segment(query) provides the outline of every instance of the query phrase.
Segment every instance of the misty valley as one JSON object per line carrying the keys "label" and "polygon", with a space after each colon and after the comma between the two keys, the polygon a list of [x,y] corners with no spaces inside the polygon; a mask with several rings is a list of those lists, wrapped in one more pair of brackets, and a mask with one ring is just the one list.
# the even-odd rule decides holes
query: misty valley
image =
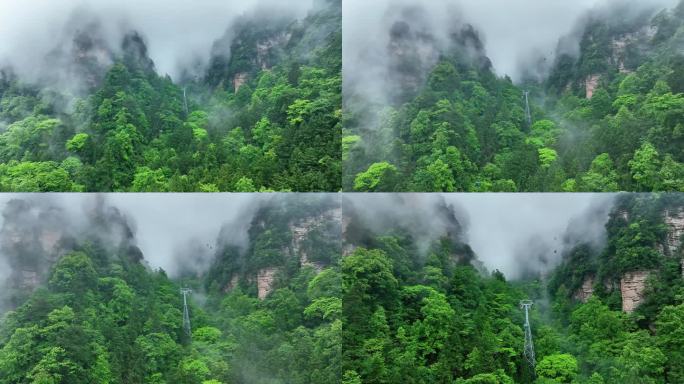
{"label": "misty valley", "polygon": [[684,0],[58,0],[0,0],[0,384],[684,384]]}
{"label": "misty valley", "polygon": [[684,3],[676,0],[543,2],[503,1],[378,1],[371,6],[360,0],[349,0],[344,4],[344,78],[343,187],[345,191],[541,192],[684,191],[684,138],[682,131],[684,116]]}
{"label": "misty valley", "polygon": [[[211,1],[202,6],[191,6],[184,15],[175,10],[185,4],[157,2],[155,10],[146,7],[156,2],[144,2],[136,5],[109,2],[88,5],[72,0],[41,6],[29,16],[38,21],[43,13],[47,19],[26,27],[21,5],[10,2],[0,5],[1,23],[8,29],[0,50],[0,190],[8,192],[79,191],[109,192],[222,191],[335,191],[341,188],[341,164],[341,4],[339,0],[306,0],[287,6],[275,1],[245,1],[238,4]],[[200,46],[207,45],[206,52],[194,52]],[[154,17],[167,21],[161,27]]]}
{"label": "misty valley", "polygon": [[[212,194],[201,198],[188,194],[102,195],[0,195],[2,214],[0,237],[0,383],[349,383],[678,383],[684,381],[684,246],[684,196],[677,194],[471,195],[457,194]],[[528,322],[521,303],[528,300]]]}
{"label": "misty valley", "polygon": [[[341,264],[343,318],[342,383],[476,383],[480,384],[539,383],[683,383],[684,379],[684,258],[682,240],[684,233],[684,195],[633,194],[591,195],[589,204],[579,195],[473,195],[374,194],[363,197],[345,197],[345,242]],[[507,228],[496,226],[497,221],[506,221]],[[562,228],[564,223],[566,230],[548,231],[549,227]],[[528,304],[529,322],[523,304]]]}
{"label": "misty valley", "polygon": [[[342,304],[339,265],[341,249],[339,198],[334,195],[260,197],[256,195],[236,200],[227,195],[200,201],[189,196],[155,197],[73,195],[69,197],[4,197],[0,235],[0,383],[191,383],[196,384],[261,383],[339,383],[341,356]],[[192,226],[202,226],[210,234],[192,233]],[[176,244],[171,248],[163,248],[162,242]],[[187,293],[185,308],[181,288]],[[140,209],[140,198],[149,209]],[[211,211],[223,212],[212,217]]]}

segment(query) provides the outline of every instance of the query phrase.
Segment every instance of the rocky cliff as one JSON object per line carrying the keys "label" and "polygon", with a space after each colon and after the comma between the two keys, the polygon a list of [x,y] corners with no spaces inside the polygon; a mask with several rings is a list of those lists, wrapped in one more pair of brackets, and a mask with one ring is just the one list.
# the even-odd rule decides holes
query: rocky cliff
{"label": "rocky cliff", "polygon": [[594,93],[598,87],[600,79],[600,75],[591,75],[585,80],[586,96],[587,100],[592,98]]}
{"label": "rocky cliff", "polygon": [[577,301],[585,302],[593,295],[594,291],[593,287],[595,280],[595,276],[591,275],[584,279],[584,281],[581,287],[575,292],[574,297]]}
{"label": "rocky cliff", "polygon": [[681,245],[682,237],[684,234],[684,207],[677,210],[666,210],[664,214],[664,222],[667,227],[666,241],[665,248],[665,253],[670,256],[677,256],[682,257]]}
{"label": "rocky cliff", "polygon": [[622,300],[622,310],[627,313],[630,313],[634,311],[644,299],[644,292],[646,288],[646,282],[652,271],[635,271],[626,273],[622,277],[620,283],[620,288]]}
{"label": "rocky cliff", "polygon": [[213,285],[222,292],[227,293],[239,287],[248,291],[255,289],[258,299],[264,299],[282,284],[287,284],[290,279],[305,269],[319,273],[332,264],[341,256],[341,230],[342,214],[339,204],[330,204],[330,197],[311,204],[282,204],[277,207],[264,207],[253,220],[250,226],[250,246],[246,249],[227,246],[219,250],[214,264],[207,274],[206,278],[209,289]]}

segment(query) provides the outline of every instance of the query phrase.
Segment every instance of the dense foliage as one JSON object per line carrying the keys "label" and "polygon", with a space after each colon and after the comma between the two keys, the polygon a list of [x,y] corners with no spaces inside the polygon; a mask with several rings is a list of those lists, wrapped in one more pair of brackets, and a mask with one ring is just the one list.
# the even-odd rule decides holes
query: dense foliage
{"label": "dense foliage", "polygon": [[[682,333],[684,329],[684,282],[679,264],[682,258],[654,252],[655,260],[632,261],[629,249],[652,249],[665,242],[664,210],[682,207],[681,196],[621,196],[608,225],[608,243],[599,251],[582,244],[565,257],[564,265],[554,272],[550,281],[540,280],[507,281],[500,272],[484,273],[458,250],[464,247],[446,237],[435,243],[424,253],[415,239],[400,230],[365,239],[353,253],[342,260],[343,286],[343,383],[356,383],[674,383],[682,381]],[[647,266],[656,271],[647,288],[646,299],[634,314],[622,313],[619,280],[622,273]],[[518,307],[519,300],[534,299],[531,316],[537,363],[534,371],[523,358],[523,311]],[[600,276],[594,285],[595,294],[584,303],[573,295],[592,270]],[[633,225],[624,223],[622,210],[628,211]],[[618,285],[608,282],[617,276]]]}
{"label": "dense foliage", "polygon": [[[454,48],[443,52],[423,83],[410,97],[395,97],[390,105],[366,105],[351,96],[347,100],[343,152],[345,166],[343,188],[350,191],[597,191],[684,191],[684,139],[681,122],[684,118],[684,57],[679,53],[684,35],[684,7],[683,3],[675,9],[635,15],[633,10],[620,8],[590,16],[580,32],[580,55],[569,55],[560,50],[556,62],[542,82],[530,75],[518,84],[495,75],[484,57],[473,57],[472,50]],[[530,104],[530,117],[526,112],[526,98]]]}
{"label": "dense foliage", "polygon": [[[32,293],[19,307],[0,318],[0,384],[34,383],[160,383],[199,384],[242,383],[339,383],[342,323],[340,318],[342,309],[338,260],[340,254],[339,227],[322,220],[317,221],[318,242],[337,256],[312,266],[299,264],[299,254],[290,249],[293,243],[287,223],[297,223],[330,210],[331,198],[290,205],[283,202],[280,209],[266,209],[254,218],[249,235],[251,246],[239,254],[243,258],[226,260],[232,246],[225,246],[217,252],[216,262],[206,275],[185,273],[181,279],[170,280],[163,270],[151,271],[127,246],[113,247],[99,237],[83,235],[50,269],[44,285]],[[281,269],[267,297],[257,298],[256,269],[267,266]],[[190,286],[196,293],[189,296],[192,337],[183,330],[183,301],[179,293],[180,286]],[[218,277],[228,273],[238,277],[233,287],[218,283]],[[282,252],[280,260],[273,260],[271,251],[276,248]]]}
{"label": "dense foliage", "polygon": [[[76,82],[82,82],[87,86],[74,94],[67,94],[61,86],[28,84],[13,75],[11,69],[0,73],[0,191],[237,191],[244,192],[264,190],[335,191],[340,189],[341,169],[340,133],[341,97],[341,3],[333,0],[318,0],[308,17],[298,22],[244,18],[216,43],[211,63],[205,73],[193,77],[188,74],[179,83],[156,73],[142,38],[133,32],[123,40],[120,54],[111,53],[114,64],[100,67],[88,59],[105,49],[94,36],[75,36],[74,60],[79,66]],[[230,56],[225,56],[225,44],[230,48]]]}

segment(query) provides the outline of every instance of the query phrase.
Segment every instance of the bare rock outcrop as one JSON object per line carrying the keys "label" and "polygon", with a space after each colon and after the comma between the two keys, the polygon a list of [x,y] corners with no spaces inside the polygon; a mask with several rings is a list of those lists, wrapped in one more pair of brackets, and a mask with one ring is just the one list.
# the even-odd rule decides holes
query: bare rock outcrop
{"label": "bare rock outcrop", "polygon": [[612,59],[614,64],[616,64],[620,73],[629,73],[632,72],[628,70],[625,65],[625,54],[626,48],[628,44],[631,40],[631,36],[626,35],[619,38],[613,40],[612,44],[613,54]]}
{"label": "bare rock outcrop", "polygon": [[303,244],[310,232],[329,221],[338,222],[342,221],[342,213],[341,208],[337,208],[328,211],[318,216],[309,218],[305,220],[295,223],[290,223],[289,227],[292,234],[292,252],[299,258],[301,267],[308,266],[313,268],[318,272],[322,271],[324,265],[320,263],[310,260],[306,250],[304,249]]}
{"label": "bare rock outcrop", "polygon": [[652,271],[631,271],[633,272],[628,272],[623,275],[620,282],[620,286],[622,301],[622,310],[627,313],[632,313],[644,299],[644,293],[646,286],[646,281]]}
{"label": "bare rock outcrop", "polygon": [[628,46],[635,44],[648,44],[651,39],[656,35],[658,30],[657,27],[651,26],[647,26],[635,32],[625,33],[617,37],[612,40],[612,52],[611,61],[613,65],[617,66],[620,73],[627,74],[631,73],[632,71],[626,67],[625,62],[629,53],[628,50]]}
{"label": "bare rock outcrop", "polygon": [[684,234],[684,209],[680,209],[674,212],[672,211],[666,210],[664,216],[664,221],[668,228],[666,239],[666,245],[665,250],[668,255],[674,256],[681,245],[681,239]]}
{"label": "bare rock outcrop", "polygon": [[239,282],[239,276],[237,275],[233,275],[230,280],[225,286],[223,290],[224,293],[227,293],[231,291],[235,288],[236,288]]}
{"label": "bare rock outcrop", "polygon": [[239,91],[240,87],[246,83],[248,79],[248,74],[243,72],[241,72],[234,75],[232,82],[235,94]]}
{"label": "bare rock outcrop", "polygon": [[270,61],[270,53],[274,48],[286,46],[290,40],[292,36],[292,34],[288,32],[283,32],[264,40],[259,41],[256,45],[257,57],[257,65],[263,70],[267,70],[271,68],[273,64]]}
{"label": "bare rock outcrop", "polygon": [[587,99],[591,99],[593,97],[594,93],[598,87],[600,79],[600,75],[589,75],[585,81],[586,93],[586,97]]}
{"label": "bare rock outcrop", "polygon": [[586,303],[593,294],[594,288],[593,289],[595,279],[593,275],[585,278],[585,279],[581,287],[575,292],[574,297],[577,300]]}
{"label": "bare rock outcrop", "polygon": [[257,292],[258,298],[262,300],[268,296],[271,292],[273,290],[273,286],[278,269],[274,267],[270,267],[259,270],[257,274]]}

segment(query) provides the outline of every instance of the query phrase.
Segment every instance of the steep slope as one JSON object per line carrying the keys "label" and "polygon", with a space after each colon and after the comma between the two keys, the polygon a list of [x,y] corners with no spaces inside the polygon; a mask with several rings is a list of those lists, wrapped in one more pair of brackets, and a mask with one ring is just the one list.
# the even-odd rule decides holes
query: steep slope
{"label": "steep slope", "polygon": [[555,273],[550,283],[550,288],[553,293],[559,295],[573,295],[585,302],[592,296],[596,296],[610,304],[613,309],[620,309],[627,313],[636,312],[644,317],[644,323],[652,322],[659,311],[665,303],[675,303],[679,288],[684,287],[682,271],[684,256],[682,252],[682,223],[681,216],[684,211],[684,199],[676,193],[663,195],[622,195],[617,203],[606,226],[608,233],[608,243],[605,249],[599,250],[592,249],[586,245],[581,245],[567,255],[564,262]]}
{"label": "steep slope", "polygon": [[97,24],[75,32],[72,38],[49,53],[50,76],[29,83],[13,74],[12,67],[0,71],[0,181],[0,191],[248,191],[266,190],[329,191],[340,190],[340,134],[341,6],[339,1],[316,0],[307,18],[300,20],[282,18],[266,24],[258,15],[245,15],[215,43],[214,54],[208,68],[192,68],[177,82],[156,72],[143,36],[131,30],[114,48],[98,32]]}
{"label": "steep slope", "polygon": [[623,189],[639,191],[681,191],[682,145],[679,123],[682,117],[681,88],[681,28],[684,15],[681,4],[676,9],[634,15],[629,8],[613,9],[611,15],[600,13],[590,18],[580,32],[580,54],[576,57],[560,54],[550,76],[544,85],[553,96],[545,107],[558,117],[561,130],[556,147],[567,174],[579,172],[577,177],[570,181],[570,190],[593,190],[601,184],[612,183],[611,190]]}
{"label": "steep slope", "polygon": [[[231,223],[249,228],[249,244],[246,248],[225,226],[217,240],[217,261],[205,274],[169,279],[163,270],[153,271],[145,265],[144,255],[135,245],[138,240],[125,215],[102,201],[94,206],[81,226],[69,224],[70,213],[61,211],[47,199],[33,198],[12,200],[4,213],[0,263],[11,267],[12,274],[3,287],[3,298],[10,298],[0,318],[0,383],[54,382],[59,383],[115,383],[170,382],[188,384],[213,383],[326,383],[340,381],[341,313],[340,283],[337,261],[340,254],[339,203],[333,196],[303,198],[290,197],[276,198],[265,204],[251,222]],[[191,287],[195,292],[188,297],[192,334],[186,334],[183,325],[183,301],[179,292],[180,287]]]}
{"label": "steep slope", "polygon": [[[374,100],[372,96],[359,95],[354,84],[345,90],[346,120],[343,142],[344,189],[351,191],[651,191],[682,191],[684,175],[681,128],[682,111],[681,80],[683,76],[680,53],[683,17],[681,5],[671,10],[644,6],[645,10],[638,12],[626,2],[613,2],[587,14],[574,33],[560,40],[555,62],[548,72],[539,73],[538,67],[531,68],[520,84],[494,74],[477,30],[456,19],[449,27],[447,43],[439,40],[417,17],[398,21],[386,32],[389,37],[386,100]],[[404,13],[415,14],[410,6]]]}
{"label": "steep slope", "polygon": [[[462,241],[463,229],[450,208],[442,202],[437,209],[449,224],[425,238],[421,231],[422,226],[407,224],[413,222],[422,223],[421,213],[411,210],[411,197],[398,197],[392,201],[394,208],[383,217],[370,217],[363,215],[363,209],[345,212],[347,222],[345,238],[351,252],[342,260],[343,286],[343,358],[344,382],[462,382],[460,378],[473,378],[471,382],[512,382],[511,377],[521,378],[525,383],[524,361],[522,357],[522,313],[516,308],[517,300],[526,295],[508,283],[500,272],[489,275],[480,267],[470,247]],[[377,222],[386,222],[387,226],[379,226]]]}
{"label": "steep slope", "polygon": [[[348,255],[341,262],[343,285],[343,366],[345,383],[364,382],[549,383],[609,383],[678,382],[682,380],[682,344],[679,336],[684,328],[681,294],[684,287],[682,272],[681,211],[684,206],[681,195],[619,195],[607,223],[607,241],[602,247],[586,239],[564,256],[564,262],[548,276],[529,277],[519,281],[507,281],[501,272],[487,273],[477,262],[477,255],[462,256],[469,247],[463,241],[460,226],[434,227],[429,242],[420,234],[423,214],[409,201],[393,200],[393,210],[371,219],[359,209],[345,214]],[[531,368],[524,356],[524,313],[518,305],[524,299],[534,300],[530,320],[536,354],[536,366]],[[438,203],[444,215],[458,217],[457,212]],[[419,224],[407,227],[403,223]]]}
{"label": "steep slope", "polygon": [[341,210],[338,198],[325,196],[303,198],[303,197],[283,197],[262,206],[254,217],[249,227],[249,247],[245,249],[231,244],[222,244],[217,251],[215,260],[206,277],[205,284],[209,291],[226,293],[239,288],[262,299],[277,288],[277,281],[288,281],[294,276],[308,270],[316,274],[338,263],[341,252]]}

